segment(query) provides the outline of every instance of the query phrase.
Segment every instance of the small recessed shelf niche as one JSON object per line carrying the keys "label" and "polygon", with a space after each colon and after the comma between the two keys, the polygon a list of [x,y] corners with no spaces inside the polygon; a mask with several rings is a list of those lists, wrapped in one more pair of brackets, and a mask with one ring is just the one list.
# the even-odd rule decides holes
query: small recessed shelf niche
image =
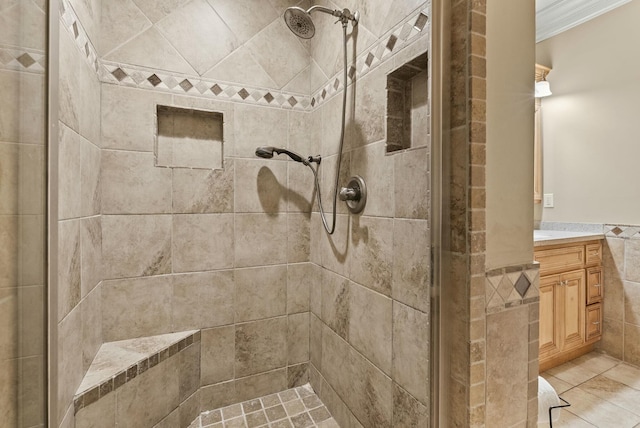
{"label": "small recessed shelf niche", "polygon": [[386,152],[390,153],[421,146],[427,145],[429,141],[429,113],[428,72],[427,73],[428,59],[426,52],[401,66],[387,75],[387,123],[386,129],[387,137]]}
{"label": "small recessed shelf niche", "polygon": [[157,132],[155,148],[156,166],[178,168],[209,169],[223,169],[223,113],[181,108],[169,106],[157,105]]}

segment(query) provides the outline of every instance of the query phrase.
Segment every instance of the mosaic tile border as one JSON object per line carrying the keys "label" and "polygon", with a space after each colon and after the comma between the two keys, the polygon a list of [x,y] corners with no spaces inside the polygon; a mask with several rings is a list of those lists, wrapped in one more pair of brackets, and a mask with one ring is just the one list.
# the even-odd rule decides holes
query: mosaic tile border
{"label": "mosaic tile border", "polygon": [[0,69],[9,70],[39,74],[44,74],[46,67],[46,53],[42,51],[4,46],[0,45]]}
{"label": "mosaic tile border", "polygon": [[95,47],[89,38],[77,15],[70,4],[68,0],[62,0],[60,3],[60,16],[61,24],[70,34],[74,40],[76,45],[83,54],[89,65],[98,73],[99,69],[99,58]]}
{"label": "mosaic tile border", "polygon": [[[62,0],[61,5],[61,16],[62,24],[73,37],[77,46],[84,55],[91,67],[96,71],[101,82],[149,90],[155,90],[185,95],[197,95],[221,100],[295,110],[310,111],[318,107],[343,90],[342,71],[336,74],[312,96],[273,89],[260,88],[191,76],[143,67],[101,60],[68,0]],[[381,37],[372,47],[358,56],[355,65],[348,70],[348,84],[365,75],[387,60],[394,54],[410,43],[426,30],[428,35],[430,22],[429,17],[430,3],[426,8],[414,12],[401,23]]]}
{"label": "mosaic tile border", "polygon": [[633,239],[631,240],[640,239],[640,226],[636,225],[604,225],[604,231],[605,237],[610,238]]}
{"label": "mosaic tile border", "polygon": [[539,264],[535,263],[518,266],[513,266],[487,271],[485,275],[485,301],[487,310],[487,314],[498,312],[505,309],[524,304],[534,303],[539,300]]}
{"label": "mosaic tile border", "polygon": [[309,383],[277,393],[216,409],[203,412],[190,424],[189,428],[253,427],[305,427],[311,428],[320,426],[327,427],[339,427],[324,404],[315,393]]}
{"label": "mosaic tile border", "polygon": [[81,409],[94,403],[103,397],[121,387],[146,371],[182,351],[193,344],[201,341],[201,332],[198,331],[171,345],[170,345],[124,369],[95,387],[90,389],[85,392],[74,397],[74,414],[77,414]]}

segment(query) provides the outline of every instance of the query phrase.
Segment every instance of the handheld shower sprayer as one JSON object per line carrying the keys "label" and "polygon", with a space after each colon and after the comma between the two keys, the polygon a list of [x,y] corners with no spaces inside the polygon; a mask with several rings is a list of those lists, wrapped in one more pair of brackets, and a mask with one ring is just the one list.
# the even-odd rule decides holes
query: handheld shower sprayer
{"label": "handheld shower sprayer", "polygon": [[320,163],[320,157],[319,155],[315,157],[311,156],[305,158],[300,155],[296,153],[282,148],[278,148],[270,146],[264,146],[256,148],[255,155],[261,158],[269,159],[273,158],[274,153],[278,154],[284,154],[293,160],[304,164],[308,166],[310,162]]}

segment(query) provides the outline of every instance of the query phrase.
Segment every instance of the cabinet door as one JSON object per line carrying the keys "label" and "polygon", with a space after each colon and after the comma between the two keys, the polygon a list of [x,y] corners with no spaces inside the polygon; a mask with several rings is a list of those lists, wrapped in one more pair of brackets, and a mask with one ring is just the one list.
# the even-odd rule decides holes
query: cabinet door
{"label": "cabinet door", "polygon": [[560,275],[561,299],[562,312],[561,313],[562,318],[561,323],[563,327],[561,330],[562,337],[561,341],[563,350],[574,348],[583,344],[585,336],[585,324],[584,320],[586,304],[585,303],[585,270],[579,270]]}
{"label": "cabinet door", "polygon": [[558,295],[560,279],[560,275],[553,275],[540,278],[539,297],[539,306],[540,310],[539,319],[539,343],[540,359],[547,357],[559,352],[560,348],[559,339],[560,341],[560,328],[558,315],[559,299]]}
{"label": "cabinet door", "polygon": [[586,304],[588,305],[602,301],[603,293],[603,276],[602,267],[594,267],[592,268],[587,268],[587,299]]}
{"label": "cabinet door", "polygon": [[598,303],[598,304],[589,305],[586,309],[586,341],[597,341],[601,337],[602,333],[602,323],[603,319],[602,314],[602,304]]}

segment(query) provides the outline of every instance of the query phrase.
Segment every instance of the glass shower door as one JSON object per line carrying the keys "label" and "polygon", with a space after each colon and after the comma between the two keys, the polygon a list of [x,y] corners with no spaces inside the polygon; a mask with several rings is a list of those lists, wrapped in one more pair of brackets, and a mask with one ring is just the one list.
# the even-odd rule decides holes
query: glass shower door
{"label": "glass shower door", "polygon": [[5,427],[37,427],[45,425],[46,395],[46,343],[45,304],[47,295],[45,282],[46,214],[46,72],[47,2],[42,0],[2,0],[0,4],[0,422]]}

